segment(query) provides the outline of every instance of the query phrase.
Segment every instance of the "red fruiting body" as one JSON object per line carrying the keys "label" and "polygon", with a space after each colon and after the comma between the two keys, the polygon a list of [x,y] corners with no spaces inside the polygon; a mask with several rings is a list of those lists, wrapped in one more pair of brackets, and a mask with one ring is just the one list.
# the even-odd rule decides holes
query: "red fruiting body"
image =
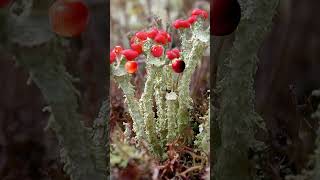
{"label": "red fruiting body", "polygon": [[217,36],[221,36],[228,35],[235,31],[240,21],[241,17],[241,9],[239,4],[237,0],[213,0],[212,6],[211,21],[211,34]]}
{"label": "red fruiting body", "polygon": [[202,14],[203,12],[203,10],[199,9],[195,9],[192,11],[192,15],[196,15],[197,16]]}
{"label": "red fruiting body", "polygon": [[190,24],[187,20],[183,20],[180,19],[176,20],[173,24],[174,28],[178,29],[183,28],[190,28],[191,25]]}
{"label": "red fruiting body", "polygon": [[185,68],[185,62],[181,60],[174,60],[172,64],[172,68],[174,72],[179,73],[183,72]]}
{"label": "red fruiting body", "polygon": [[184,20],[178,19],[177,20],[173,22],[172,26],[176,29],[179,29],[180,27],[180,22]]}
{"label": "red fruiting body", "polygon": [[149,38],[154,39],[158,33],[158,29],[154,28],[150,30],[147,35],[148,37]]}
{"label": "red fruiting body", "polygon": [[192,11],[192,15],[196,16],[200,16],[205,19],[209,18],[208,17],[208,12],[205,11],[200,9],[195,9]]}
{"label": "red fruiting body", "polygon": [[193,15],[189,17],[187,21],[191,24],[192,24],[197,21],[197,16]]}
{"label": "red fruiting body", "polygon": [[166,31],[162,30],[161,30],[157,33],[163,36],[167,37],[168,33]]}
{"label": "red fruiting body", "polygon": [[115,59],[116,61],[117,54],[113,51],[111,51],[110,54],[110,64],[114,63]]}
{"label": "red fruiting body", "polygon": [[125,68],[126,69],[128,73],[135,73],[137,71],[138,67],[138,63],[135,61],[128,61],[127,63],[126,61]]}
{"label": "red fruiting body", "polygon": [[171,42],[172,41],[171,37],[169,33],[167,33],[167,38],[168,42]]}
{"label": "red fruiting body", "polygon": [[132,61],[133,60],[139,56],[139,53],[131,49],[125,49],[127,50],[123,50],[122,53],[128,61]]}
{"label": "red fruiting body", "polygon": [[176,58],[176,54],[172,51],[168,51],[167,50],[166,55],[169,60],[172,60]]}
{"label": "red fruiting body", "polygon": [[176,54],[176,58],[179,58],[180,56],[180,50],[176,48],[174,49],[170,50]]}
{"label": "red fruiting body", "polygon": [[209,15],[208,16],[208,12],[204,11],[203,11],[201,15],[199,15],[205,19],[207,19]]}
{"label": "red fruiting body", "polygon": [[121,53],[123,49],[121,46],[115,46],[114,51],[116,54],[121,54]]}
{"label": "red fruiting body", "polygon": [[186,19],[184,22],[183,20],[180,24],[181,28],[190,28],[191,25],[190,24]]}
{"label": "red fruiting body", "polygon": [[155,42],[159,43],[164,45],[167,44],[167,40],[168,42],[167,37],[167,36],[160,33],[158,33],[154,39]]}
{"label": "red fruiting body", "polygon": [[172,51],[167,51],[167,53],[166,54],[168,59],[172,60],[176,58],[179,58],[180,56],[180,51],[179,50],[175,48],[175,49],[170,50]]}
{"label": "red fruiting body", "polygon": [[132,36],[130,40],[130,44],[132,44],[138,42],[137,38],[138,39],[136,36]]}
{"label": "red fruiting body", "polygon": [[165,31],[162,30],[157,33],[163,36],[164,37],[165,37],[167,42],[171,42],[171,37],[169,33]]}
{"label": "red fruiting body", "polygon": [[154,45],[153,47],[152,45],[151,52],[154,57],[161,57],[163,53],[163,47],[160,45]]}
{"label": "red fruiting body", "polygon": [[53,31],[58,34],[62,36],[69,37],[79,36],[82,32],[84,32],[88,23],[89,15],[88,11],[88,7],[81,1],[74,1],[58,0],[53,3],[49,10],[49,17],[51,26]]}
{"label": "red fruiting body", "polygon": [[3,8],[7,6],[7,4],[8,6],[11,1],[12,0],[10,0],[0,0],[0,8]]}
{"label": "red fruiting body", "polygon": [[140,39],[141,40],[146,40],[148,37],[148,33],[146,32],[141,31],[136,33],[136,37]]}
{"label": "red fruiting body", "polygon": [[[138,54],[141,54],[143,51],[143,47],[144,39],[143,41],[141,40],[135,35],[136,36],[131,37],[130,42],[130,47],[134,50],[138,52]],[[141,36],[141,35],[142,34],[138,35]]]}
{"label": "red fruiting body", "polygon": [[129,45],[132,47],[130,48],[136,51],[137,52],[139,53],[137,54],[141,54],[143,51],[142,43],[133,43]]}

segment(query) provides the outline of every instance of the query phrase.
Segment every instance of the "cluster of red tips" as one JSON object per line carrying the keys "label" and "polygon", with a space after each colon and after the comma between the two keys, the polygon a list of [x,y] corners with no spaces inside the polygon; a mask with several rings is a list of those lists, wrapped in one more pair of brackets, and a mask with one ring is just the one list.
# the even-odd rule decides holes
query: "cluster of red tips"
{"label": "cluster of red tips", "polygon": [[196,22],[197,20],[197,16],[195,15],[190,16],[187,20],[190,24],[192,24]]}
{"label": "cluster of red tips", "polygon": [[180,51],[179,50],[175,48],[176,49],[168,50],[166,53],[166,55],[169,60],[173,60],[173,59],[181,57],[180,56]]}
{"label": "cluster of red tips", "polygon": [[[139,55],[143,53],[143,51],[150,51],[152,56],[156,58],[160,58],[165,54],[168,59],[172,61],[172,68],[174,72],[179,73],[183,72],[185,68],[185,62],[179,59],[180,57],[180,50],[175,48],[176,49],[168,50],[166,53],[164,47],[167,44],[172,41],[171,37],[169,33],[163,30],[154,27],[146,31],[142,31],[136,32],[134,36],[130,40],[130,49],[124,49],[120,46],[116,46],[110,53],[110,64],[114,63],[117,60],[124,58],[127,60],[125,67],[128,73],[132,73],[136,72],[138,68],[138,64],[135,60]],[[193,11],[191,16],[186,20],[179,19],[174,22],[173,25],[176,29],[183,28],[190,28],[192,24],[196,22],[199,16],[202,18],[208,18],[208,12],[201,10],[197,9]],[[154,44],[150,50],[143,49],[143,44],[149,39],[153,40]]]}
{"label": "cluster of red tips", "polygon": [[[135,50],[135,51],[139,53],[137,54],[142,54],[143,50],[143,45],[145,40],[141,40],[145,37],[142,34],[138,33],[135,33],[137,34],[130,39],[130,45],[131,49]],[[138,37],[137,35],[138,34]]]}
{"label": "cluster of red tips", "polygon": [[173,22],[173,25],[175,29],[186,28],[190,28],[191,26],[190,22],[187,20],[177,19],[179,20],[177,20]]}
{"label": "cluster of red tips", "polygon": [[148,37],[148,32],[142,31],[138,31],[130,40],[130,45],[131,49],[127,49],[122,51],[122,55],[126,58],[127,62],[126,61],[125,67],[126,71],[131,74],[136,72],[138,69],[138,64],[135,60],[139,55],[143,53],[143,46]]}
{"label": "cluster of red tips", "polygon": [[158,31],[154,38],[153,39],[156,43],[160,44],[165,45],[170,42],[171,42],[171,37],[169,33],[163,30],[158,30]]}
{"label": "cluster of red tips", "polygon": [[209,18],[208,17],[208,12],[205,11],[200,9],[195,9],[192,11],[192,15],[195,16],[199,16],[205,19]]}
{"label": "cluster of red tips", "polygon": [[139,55],[140,54],[136,51],[131,49],[125,49],[125,50],[120,46],[115,46],[113,50],[110,53],[110,64],[113,64],[116,60],[120,58],[120,56],[124,56],[125,57],[127,61],[125,65],[125,69],[126,69],[128,73],[133,73],[137,71],[138,67],[138,63],[135,61],[134,61]]}
{"label": "cluster of red tips", "polygon": [[177,20],[173,22],[172,26],[176,29],[181,29],[190,28],[192,24],[194,24],[197,20],[198,16],[199,17],[206,19],[208,18],[208,12],[205,11],[200,9],[195,9],[192,11],[192,15],[186,20],[181,19],[177,19]]}
{"label": "cluster of red tips", "polygon": [[143,52],[143,45],[145,41],[149,38],[151,39],[158,44],[166,45],[169,42],[171,42],[171,37],[169,33],[163,30],[160,30],[156,28],[152,28],[151,30],[147,31],[140,31],[138,32],[131,38],[130,43],[130,48],[134,50],[140,54]]}
{"label": "cluster of red tips", "polygon": [[154,39],[158,33],[160,31],[156,28],[152,28],[151,30],[147,32],[148,39],[149,38]]}
{"label": "cluster of red tips", "polygon": [[148,33],[143,31],[139,31],[141,32],[137,32],[135,35],[137,38],[143,41],[147,39],[148,37]]}
{"label": "cluster of red tips", "polygon": [[143,46],[142,48],[143,44],[141,43],[133,43],[131,44],[130,45],[131,49],[135,51],[139,54],[141,54],[143,51]]}

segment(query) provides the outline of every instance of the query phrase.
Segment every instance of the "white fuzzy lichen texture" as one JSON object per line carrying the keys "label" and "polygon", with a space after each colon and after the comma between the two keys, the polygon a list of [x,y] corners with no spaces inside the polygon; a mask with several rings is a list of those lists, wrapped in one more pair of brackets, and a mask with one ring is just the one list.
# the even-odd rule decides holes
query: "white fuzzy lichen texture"
{"label": "white fuzzy lichen texture", "polygon": [[182,50],[180,58],[185,61],[186,66],[183,73],[179,74],[175,73],[171,68],[170,60],[166,59],[165,52],[162,57],[156,58],[151,55],[150,48],[154,44],[150,38],[145,42],[143,48],[145,57],[146,69],[147,70],[143,92],[140,99],[137,99],[134,94],[134,86],[130,81],[131,75],[126,73],[122,64],[111,65],[113,80],[117,82],[124,93],[129,112],[133,120],[133,131],[135,132],[137,140],[147,142],[149,149],[155,156],[163,157],[166,145],[180,138],[184,138],[184,130],[190,126],[190,118],[189,111],[192,107],[192,100],[190,96],[190,84],[192,75],[199,63],[209,45],[209,28],[204,28],[205,24],[203,20],[199,20],[189,29],[179,30],[180,37],[182,45],[180,49]]}
{"label": "white fuzzy lichen texture", "polygon": [[219,71],[224,73],[217,73],[225,75],[218,77],[219,81],[219,87],[221,87],[221,92],[220,96],[221,100],[219,107],[218,118],[220,124],[221,139],[221,143],[219,147],[215,147],[211,150],[217,151],[216,155],[217,159],[215,165],[215,170],[213,178],[221,180],[249,180],[253,179],[252,166],[248,158],[248,151],[250,146],[254,144],[254,132],[258,117],[254,110],[254,99],[253,78],[255,74],[257,63],[257,53],[268,30],[271,26],[274,13],[277,6],[278,0],[239,0],[242,11],[242,18],[235,34],[236,36],[229,57],[219,64]]}

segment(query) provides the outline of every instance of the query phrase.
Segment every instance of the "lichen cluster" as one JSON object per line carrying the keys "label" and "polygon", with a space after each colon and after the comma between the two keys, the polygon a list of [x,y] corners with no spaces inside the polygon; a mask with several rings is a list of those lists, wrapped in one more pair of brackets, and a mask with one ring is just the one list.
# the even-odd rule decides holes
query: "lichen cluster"
{"label": "lichen cluster", "polygon": [[[185,139],[185,131],[190,125],[190,116],[189,111],[192,107],[192,100],[190,96],[190,84],[192,75],[203,56],[205,51],[209,45],[209,29],[201,19],[189,29],[178,30],[178,34],[180,35],[182,44],[180,48],[182,50],[180,58],[185,61],[186,65],[183,73],[179,74],[172,71],[170,67],[169,61],[165,59],[165,56],[158,58],[153,57],[150,51],[145,51],[146,74],[144,88],[141,98],[139,99],[135,97],[135,87],[130,81],[132,75],[124,72],[122,69],[114,65],[111,65],[112,73],[112,79],[118,83],[124,94],[126,102],[128,106],[128,110],[133,120],[133,129],[136,135],[137,142],[147,142],[150,151],[160,158],[164,153],[166,144],[178,139]],[[150,49],[153,43],[149,38],[144,44],[143,49]]]}

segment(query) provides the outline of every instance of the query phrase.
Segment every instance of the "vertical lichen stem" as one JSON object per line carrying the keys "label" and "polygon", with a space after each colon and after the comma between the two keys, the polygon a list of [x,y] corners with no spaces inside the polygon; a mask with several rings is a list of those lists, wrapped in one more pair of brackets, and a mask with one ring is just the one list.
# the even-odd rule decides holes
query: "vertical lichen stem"
{"label": "vertical lichen stem", "polygon": [[157,80],[155,86],[155,96],[157,111],[157,120],[156,125],[157,133],[159,136],[161,143],[162,147],[164,147],[167,134],[167,112],[165,96],[166,94],[165,78],[165,74],[166,72],[159,70],[157,73]]}
{"label": "vertical lichen stem", "polygon": [[136,134],[136,137],[138,141],[142,141],[145,140],[146,134],[145,136],[144,128],[144,124],[143,115],[140,113],[139,104],[137,100],[134,95],[135,95],[133,86],[130,82],[130,80],[131,76],[113,76],[114,80],[118,83],[121,89],[122,89],[125,96],[128,107],[129,112],[133,120],[133,129]]}
{"label": "vertical lichen stem", "polygon": [[200,61],[201,58],[207,46],[206,44],[196,39],[195,38],[192,44],[193,44],[193,46],[189,55],[185,61],[186,63],[186,67],[180,80],[178,85],[178,89],[179,95],[178,94],[179,107],[177,115],[178,119],[178,127],[179,133],[183,133],[184,131],[187,127],[189,123],[189,115],[188,110],[191,106],[192,100],[190,96],[190,84],[192,75]]}
{"label": "vertical lichen stem", "polygon": [[168,143],[170,143],[176,139],[178,134],[177,129],[177,116],[176,112],[178,105],[178,101],[176,100],[168,100],[166,101],[168,112],[167,117],[168,115],[168,127],[167,125],[168,130],[167,139]]}
{"label": "vertical lichen stem", "polygon": [[153,109],[154,105],[154,89],[157,70],[157,67],[147,64],[147,81],[146,79],[144,90],[140,100],[140,106],[142,109],[144,120],[146,136],[151,149],[156,155],[160,155],[161,153],[161,146],[160,146],[156,131],[156,125],[155,113]]}
{"label": "vertical lichen stem", "polygon": [[254,110],[254,105],[253,76],[255,75],[257,60],[257,52],[268,29],[270,27],[277,3],[277,0],[240,0],[243,16],[236,33],[236,38],[230,55],[223,65],[219,65],[219,72],[226,72],[224,77],[219,77],[219,87],[221,87],[221,99],[218,120],[221,124],[221,146],[217,155],[217,161],[215,167],[215,179],[220,180],[249,180],[253,179],[251,170],[252,168],[248,158],[248,151],[250,146],[254,144],[254,127],[258,118]]}

